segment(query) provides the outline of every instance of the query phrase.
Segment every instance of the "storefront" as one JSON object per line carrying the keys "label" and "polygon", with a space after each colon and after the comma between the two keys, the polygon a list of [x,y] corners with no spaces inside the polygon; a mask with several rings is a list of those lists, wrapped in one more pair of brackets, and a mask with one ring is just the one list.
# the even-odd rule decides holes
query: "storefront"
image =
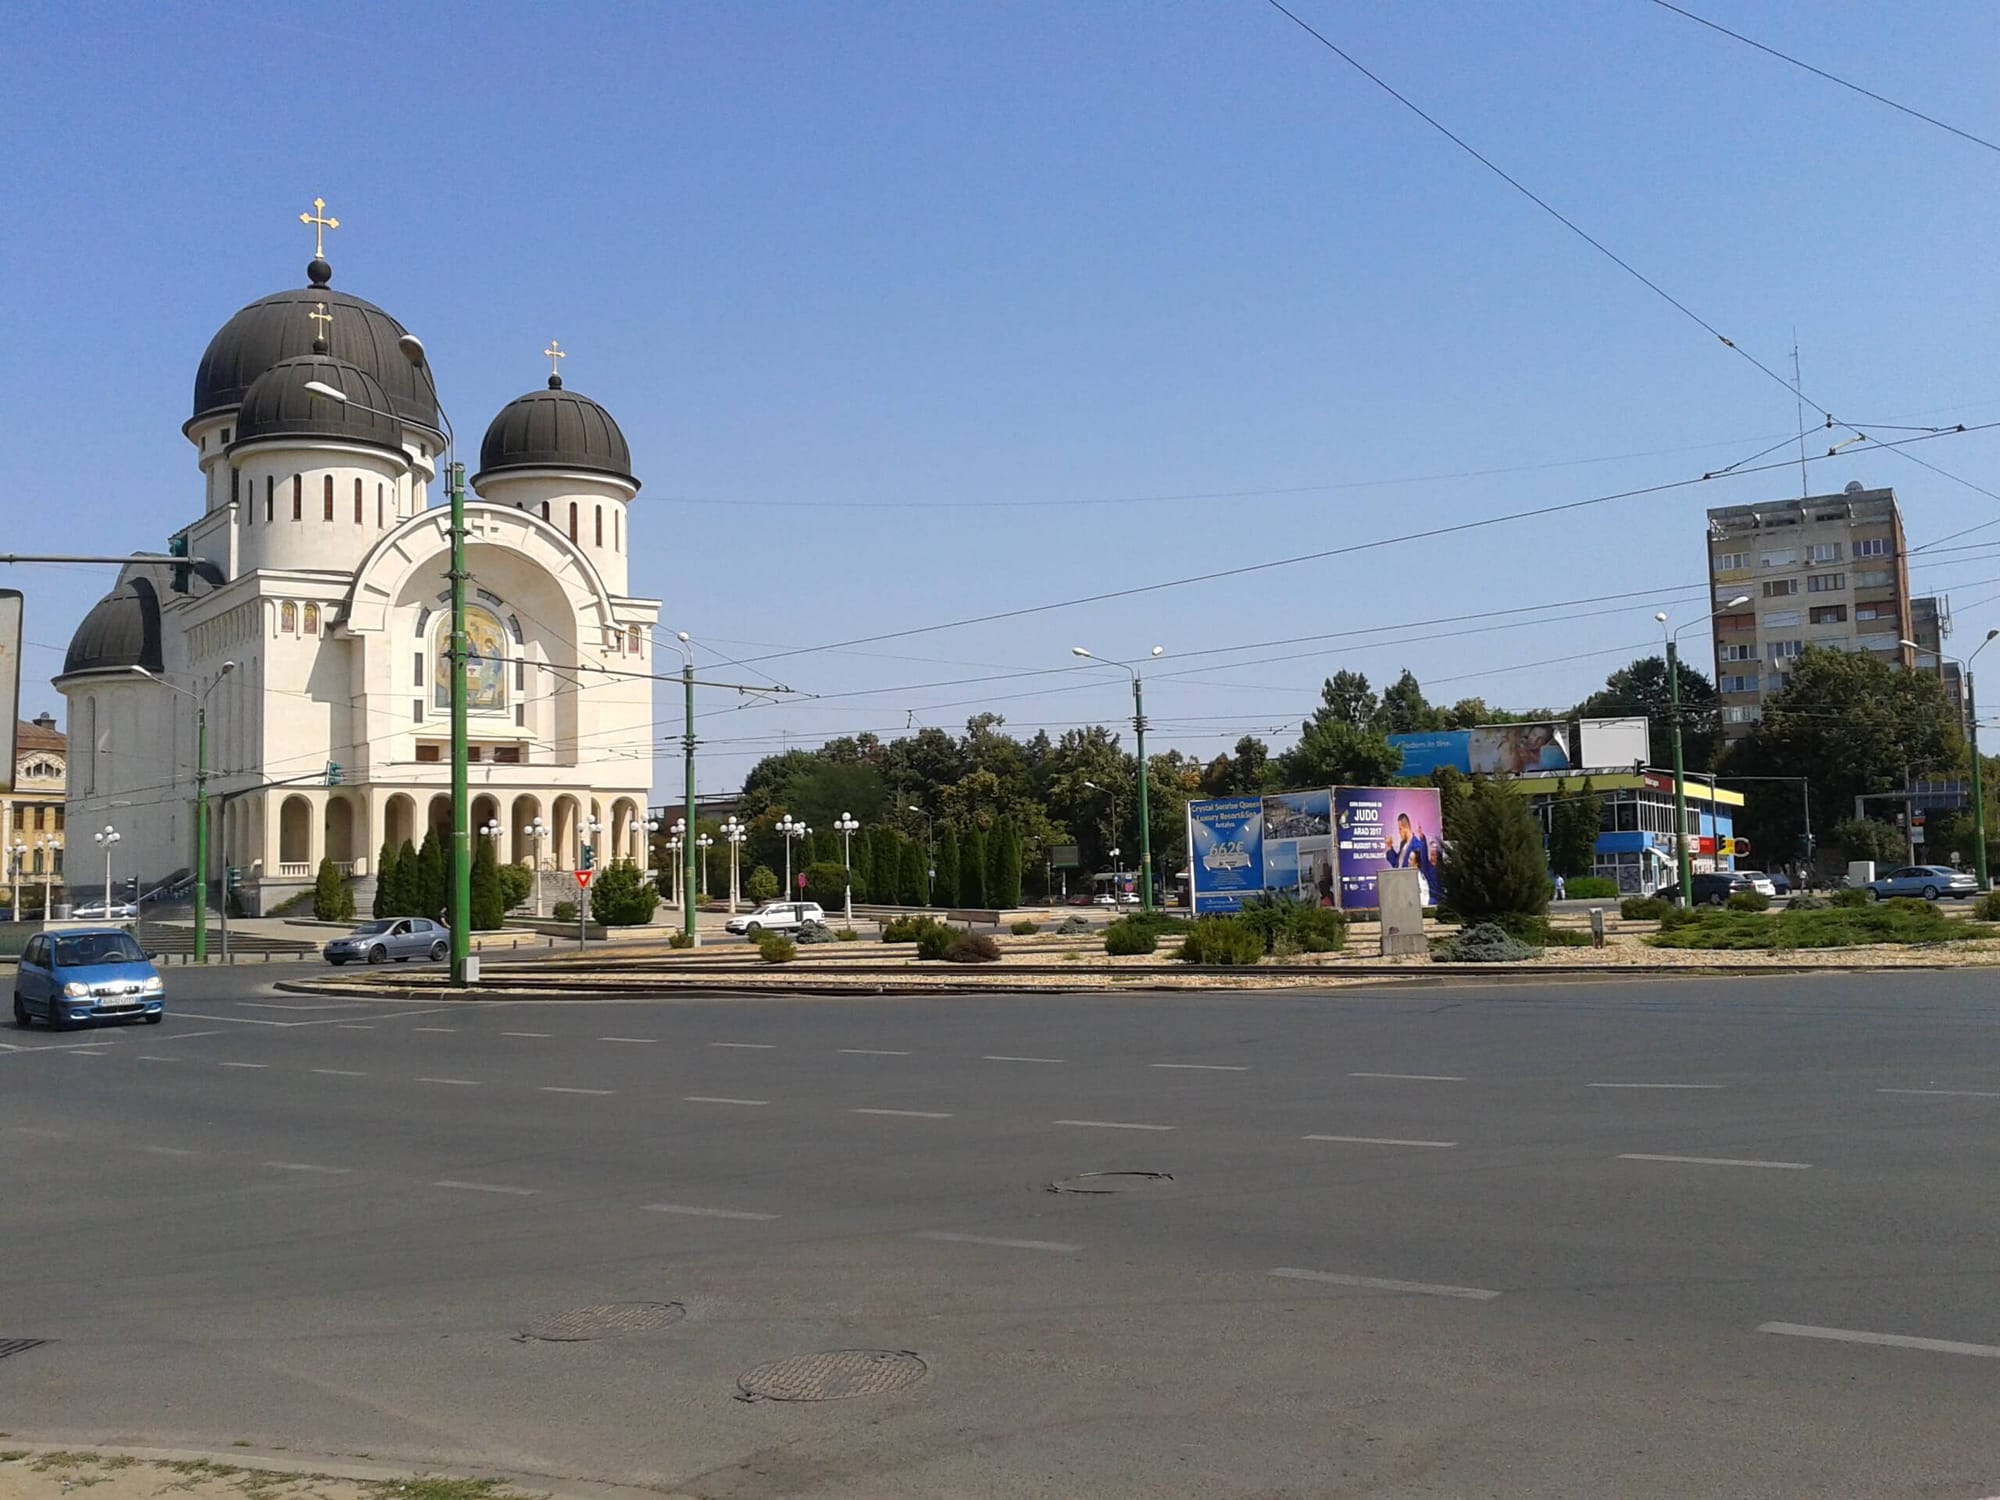
{"label": "storefront", "polygon": [[[1592,775],[1524,776],[1511,783],[1529,796],[1546,833],[1559,800],[1584,794],[1586,787],[1601,800],[1600,832],[1596,842],[1594,875],[1615,880],[1622,895],[1648,894],[1676,880],[1675,800],[1671,773],[1649,770]],[[1733,838],[1734,816],[1745,800],[1741,793],[1713,787],[1705,777],[1685,779],[1689,854],[1696,873],[1735,867],[1732,857],[1717,854],[1718,841]]]}

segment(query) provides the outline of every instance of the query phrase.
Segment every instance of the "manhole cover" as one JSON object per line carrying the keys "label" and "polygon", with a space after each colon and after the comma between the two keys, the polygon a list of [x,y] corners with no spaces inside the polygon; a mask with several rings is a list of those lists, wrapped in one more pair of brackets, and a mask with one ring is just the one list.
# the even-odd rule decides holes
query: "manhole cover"
{"label": "manhole cover", "polygon": [[1045,1185],[1050,1193],[1100,1195],[1154,1191],[1169,1187],[1175,1182],[1172,1173],[1145,1171],[1104,1171],[1082,1173],[1058,1179]]}
{"label": "manhole cover", "polygon": [[0,1358],[15,1354],[22,1353],[45,1344],[46,1340],[35,1338],[0,1338]]}
{"label": "manhole cover", "polygon": [[673,1326],[686,1316],[686,1306],[677,1302],[629,1302],[575,1308],[538,1320],[525,1328],[518,1339],[562,1342],[583,1341],[653,1332]]}
{"label": "manhole cover", "polygon": [[808,1402],[837,1400],[885,1393],[915,1384],[927,1371],[927,1363],[912,1351],[859,1349],[830,1351],[790,1357],[755,1367],[738,1378],[739,1401],[766,1400]]}

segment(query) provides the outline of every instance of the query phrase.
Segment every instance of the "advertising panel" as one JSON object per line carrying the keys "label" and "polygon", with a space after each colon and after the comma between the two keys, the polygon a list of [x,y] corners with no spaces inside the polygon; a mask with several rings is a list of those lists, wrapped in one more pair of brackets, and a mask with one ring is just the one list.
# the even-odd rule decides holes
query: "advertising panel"
{"label": "advertising panel", "polygon": [[1558,723],[1525,723],[1483,726],[1469,730],[1390,734],[1387,742],[1402,753],[1401,776],[1424,776],[1446,766],[1465,774],[1518,775],[1532,771],[1569,768],[1566,726]]}
{"label": "advertising panel", "polygon": [[1472,730],[1456,731],[1397,733],[1386,736],[1387,742],[1402,753],[1403,760],[1399,774],[1409,777],[1427,776],[1437,769],[1450,768],[1469,774]]}
{"label": "advertising panel", "polygon": [[1383,868],[1406,867],[1418,870],[1425,906],[1435,905],[1438,898],[1436,863],[1442,823],[1438,789],[1425,788],[1338,788],[1334,795],[1340,906],[1346,909],[1373,909],[1377,906],[1376,877]]}
{"label": "advertising panel", "polygon": [[1189,846],[1193,908],[1196,913],[1239,911],[1243,896],[1255,894],[1263,888],[1263,799],[1253,796],[1190,801],[1188,808]]}
{"label": "advertising panel", "polygon": [[1643,717],[1608,719],[1582,719],[1579,724],[1579,743],[1576,761],[1578,765],[1594,768],[1621,768],[1645,764],[1651,759],[1649,721]]}
{"label": "advertising panel", "polygon": [[1332,836],[1333,794],[1328,788],[1268,795],[1263,801],[1263,887],[1311,904],[1333,908],[1337,903]]}

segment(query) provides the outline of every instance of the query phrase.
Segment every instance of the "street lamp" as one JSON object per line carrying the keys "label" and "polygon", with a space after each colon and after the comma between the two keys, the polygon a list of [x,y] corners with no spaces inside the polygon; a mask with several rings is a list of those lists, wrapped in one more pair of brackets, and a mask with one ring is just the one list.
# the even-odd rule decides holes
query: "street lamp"
{"label": "street lamp", "polygon": [[[1689,621],[1672,630],[1667,630],[1668,614],[1658,611],[1654,617],[1662,626],[1666,638],[1665,647],[1666,670],[1669,688],[1675,801],[1678,884],[1678,904],[1685,909],[1691,906],[1692,867],[1687,838],[1687,821],[1682,739],[1682,722],[1678,673],[1677,638],[1679,632],[1697,623],[1707,624],[1720,614],[1731,611],[1751,602],[1748,594],[1735,597],[1719,608],[1711,610],[1697,621]],[[1711,801],[1711,822],[1715,815]]]}
{"label": "street lamp", "polygon": [[[1140,838],[1140,873],[1142,910],[1149,913],[1153,910],[1153,877],[1149,822],[1148,775],[1145,747],[1146,722],[1143,704],[1143,686],[1140,672],[1135,664],[1096,658],[1086,647],[1072,647],[1072,655],[1121,667],[1130,674],[1134,704],[1133,720],[1138,766],[1138,818]],[[1164,654],[1164,646],[1155,645],[1148,655],[1154,659]]]}
{"label": "street lamp", "polygon": [[[674,638],[683,656],[682,677],[684,701],[684,818],[677,830],[688,820],[696,817],[695,667],[690,636],[686,631],[679,631]],[[697,840],[683,839],[680,887],[683,894],[683,933],[690,947],[698,942],[695,906],[685,896],[694,883]]]}
{"label": "street lamp", "polygon": [[636,829],[641,846],[642,884],[651,884],[650,866],[651,838],[660,826],[660,819],[649,812]]}
{"label": "street lamp", "polygon": [[688,822],[684,816],[676,819],[671,828],[667,847],[673,859],[674,878],[671,884],[675,904],[682,909],[684,921],[688,910],[686,895],[689,888],[689,877],[692,873],[691,858],[685,860],[680,856],[687,845]]}
{"label": "street lamp", "polygon": [[844,919],[847,926],[851,927],[853,922],[851,880],[851,834],[861,826],[850,813],[844,812],[833,823],[834,829],[841,833],[843,841],[844,891]]}
{"label": "street lamp", "polygon": [[113,825],[108,824],[100,831],[93,834],[93,841],[105,850],[105,891],[104,900],[106,921],[111,920],[112,900],[112,853],[114,845],[123,838]]}
{"label": "street lamp", "polygon": [[543,885],[542,876],[543,858],[542,847],[543,841],[550,833],[550,826],[537,814],[527,826],[531,839],[535,900],[535,917],[540,918],[543,914]]}
{"label": "street lamp", "polygon": [[730,847],[730,869],[729,910],[733,916],[738,910],[740,883],[740,853],[742,845],[748,837],[748,830],[732,812],[722,825],[722,835]]}
{"label": "street lamp", "polygon": [[699,898],[705,901],[708,895],[706,887],[707,865],[707,850],[711,848],[715,841],[712,835],[702,834],[695,839],[696,848],[700,851],[699,868]]}
{"label": "street lamp", "polygon": [[209,696],[225,677],[236,669],[237,662],[228,659],[222,663],[215,677],[199,691],[180,686],[139,665],[129,666],[129,671],[194,701],[196,705],[196,786],[194,818],[194,962],[205,964],[207,952],[206,920],[208,868],[208,823],[206,703]]}
{"label": "street lamp", "polygon": [[[1082,783],[1085,788],[1098,791],[1106,795],[1110,810],[1109,835],[1114,840],[1118,838],[1116,795],[1115,790],[1086,779]],[[1122,872],[1114,868],[1114,876],[1117,880],[1117,884],[1122,885]],[[1120,851],[1116,848],[1112,848],[1107,851],[1107,857],[1116,856]],[[1114,889],[1114,896],[1121,893]]]}
{"label": "street lamp", "polygon": [[10,847],[12,858],[12,878],[11,883],[13,908],[12,913],[12,920],[16,925],[21,921],[20,908],[20,881],[22,861],[28,847],[24,841],[17,838]]}
{"label": "street lamp", "polygon": [[776,825],[785,842],[785,899],[790,900],[793,894],[792,877],[792,842],[794,838],[804,838],[810,831],[804,823],[787,814]]}
{"label": "street lamp", "polygon": [[[1958,662],[1964,675],[1966,704],[1965,711],[1972,762],[1972,791],[1975,825],[1975,868],[1977,881],[1982,891],[1990,889],[1985,827],[1982,781],[1972,662],[2000,633],[2000,627],[1988,631],[1981,643],[1965,658],[1948,657],[1939,652],[1940,659]],[[1924,652],[1924,648],[1909,640],[1901,640],[1899,645],[1919,653]]]}
{"label": "street lamp", "polygon": [[[470,952],[470,875],[471,865],[467,709],[468,699],[465,583],[469,575],[466,561],[465,466],[455,458],[455,433],[440,401],[423,342],[407,332],[398,339],[398,350],[412,367],[425,373],[446,441],[446,477],[449,502],[451,643],[448,654],[450,665],[451,826],[447,921],[451,984],[464,987]],[[306,393],[396,421],[397,415],[359,402],[337,387],[315,379],[302,385]]]}
{"label": "street lamp", "polygon": [[37,838],[36,845],[37,851],[45,851],[43,861],[44,887],[43,920],[46,924],[52,916],[52,883],[55,865],[62,846],[59,840],[47,837]]}

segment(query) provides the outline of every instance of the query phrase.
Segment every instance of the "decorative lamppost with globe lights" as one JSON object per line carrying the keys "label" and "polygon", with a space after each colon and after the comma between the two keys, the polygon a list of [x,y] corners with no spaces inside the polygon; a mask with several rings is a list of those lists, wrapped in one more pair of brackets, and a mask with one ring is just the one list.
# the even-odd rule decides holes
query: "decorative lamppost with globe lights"
{"label": "decorative lamppost with globe lights", "polygon": [[12,921],[17,924],[21,921],[20,906],[20,881],[23,859],[28,847],[24,840],[16,838],[9,848],[12,859],[12,878],[10,882],[13,904]]}
{"label": "decorative lamppost with globe lights", "polygon": [[729,909],[732,916],[737,912],[740,899],[740,859],[741,847],[748,837],[748,829],[732,813],[722,825],[722,836],[730,847],[730,876]]}
{"label": "decorative lamppost with globe lights", "polygon": [[113,898],[112,869],[112,854],[115,845],[123,836],[109,823],[100,831],[93,834],[93,841],[105,850],[105,867],[104,905],[106,921],[111,920]]}
{"label": "decorative lamppost with globe lights", "polygon": [[550,826],[537,814],[529,823],[528,830],[531,840],[535,903],[535,917],[540,918],[543,914],[543,841],[551,834]]}
{"label": "decorative lamppost with globe lights", "polygon": [[43,851],[44,896],[43,911],[43,921],[48,921],[52,916],[52,882],[62,845],[59,839],[44,837],[38,839],[36,845],[38,851]]}
{"label": "decorative lamppost with globe lights", "polygon": [[842,835],[843,845],[844,889],[844,921],[850,928],[853,923],[851,861],[851,834],[861,826],[851,813],[843,812],[832,826]]}
{"label": "decorative lamppost with globe lights", "polygon": [[706,900],[708,895],[706,884],[708,870],[707,863],[707,851],[716,843],[712,835],[700,834],[695,841],[698,854],[699,900]]}
{"label": "decorative lamppost with globe lights", "polygon": [[794,895],[792,868],[792,846],[794,838],[801,839],[810,834],[810,829],[802,822],[787,814],[775,825],[784,838],[785,856],[785,868],[784,899],[793,899]]}

